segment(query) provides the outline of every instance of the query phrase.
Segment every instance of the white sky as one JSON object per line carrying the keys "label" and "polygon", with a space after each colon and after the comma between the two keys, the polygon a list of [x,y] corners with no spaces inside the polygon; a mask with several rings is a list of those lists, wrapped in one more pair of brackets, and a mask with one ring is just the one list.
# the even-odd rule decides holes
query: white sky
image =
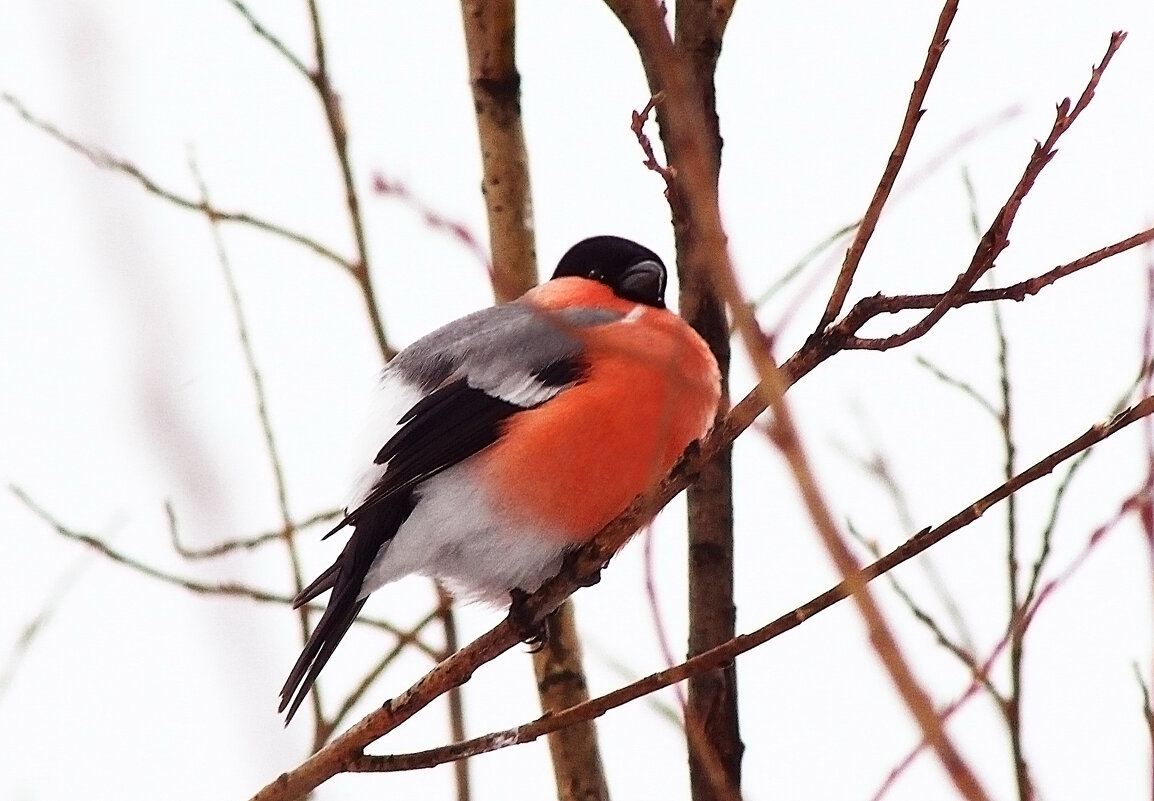
{"label": "white sky", "polygon": [[[274,548],[214,565],[183,565],[166,543],[163,501],[172,498],[187,542],[202,545],[276,526],[276,507],[250,390],[206,223],[147,196],[130,181],[99,171],[0,107],[0,475],[73,527],[103,537],[147,562],[207,580],[235,579],[287,591],[284,556]],[[0,799],[244,798],[304,756],[308,725],[282,729],[274,698],[297,650],[295,617],[282,607],[197,598],[106,562],[55,535],[10,495],[0,492],[0,666],[30,621],[54,598],[59,600],[0,700]],[[878,291],[940,291],[967,263],[973,245],[960,169],[969,168],[987,225],[1052,122],[1054,102],[1080,92],[1115,28],[1131,32],[1097,93],[1023,208],[997,276],[1009,284],[1146,228],[1154,217],[1154,10],[1149,2],[969,2],[963,3],[907,165],[916,170],[967,129],[1012,107],[1018,113],[963,149],[890,208],[870,246],[851,299]],[[252,211],[351,252],[336,171],[315,96],[224,2],[0,2],[0,87],[67,131],[131,160],[165,184],[192,195],[191,147],[218,206]],[[741,3],[730,26],[718,77],[724,147],[723,204],[733,253],[748,294],[757,295],[810,248],[863,211],[887,157],[940,8],[932,2]],[[460,245],[428,231],[408,207],[370,194],[374,171],[399,180],[445,215],[485,233],[477,151],[457,4],[325,3],[331,65],[344,102],[385,321],[396,345],[490,301],[486,275]],[[844,355],[819,368],[790,394],[836,512],[889,547],[906,537],[883,494],[840,453],[883,447],[909,494],[916,528],[942,521],[1000,482],[996,428],[976,407],[914,365],[921,355],[993,395],[996,386],[989,310],[953,312],[932,334],[897,353]],[[634,237],[673,258],[660,180],[643,170],[628,115],[648,98],[629,40],[600,2],[537,2],[520,4],[519,56],[542,272],[576,239],[605,231]],[[1043,799],[1150,797],[1149,746],[1131,663],[1151,668],[1151,563],[1136,525],[1113,531],[1040,615],[1027,643],[1026,746]],[[235,226],[225,232],[264,376],[296,514],[303,517],[341,501],[359,411],[379,365],[355,287],[341,272],[300,249]],[[747,798],[868,798],[916,737],[846,603],[739,660]],[[1129,253],[1004,310],[1011,339],[1022,465],[1031,463],[1101,419],[1137,369],[1144,296],[1142,255]],[[779,459],[753,434],[738,444],[738,629],[751,630],[824,590],[836,578],[805,520]],[[641,589],[640,547],[631,546],[578,602],[594,693],[610,689],[662,666]],[[687,798],[680,734],[644,703],[606,715],[599,726],[612,790],[621,798]],[[1001,508],[931,552],[985,652],[997,641],[1006,606]],[[1142,478],[1137,427],[1103,446],[1071,493],[1050,573],[1062,569]],[[516,650],[476,674],[466,691],[469,734],[515,725],[536,716],[528,656]],[[473,762],[477,798],[549,798],[552,783],[543,742],[481,757]],[[1009,752],[991,703],[977,700],[950,729],[996,798],[1012,795]],[[965,676],[887,592],[882,594],[918,671],[941,702],[965,687]],[[684,540],[675,505],[660,520],[657,553],[661,600],[678,649],[684,640]],[[449,796],[448,768],[407,775],[338,777],[318,798]],[[325,673],[329,701],[389,644],[362,632],[344,644]],[[305,5],[264,1],[252,10],[309,63]],[[444,717],[437,706],[376,746],[385,753],[444,743]],[[406,620],[424,612],[428,583],[412,579],[374,595],[374,610]],[[888,798],[951,797],[931,759],[920,759]],[[1030,554],[1053,483],[1022,494],[1023,530]],[[378,682],[369,705],[406,688],[427,666],[409,657]],[[811,297],[782,335],[783,357],[811,330],[818,312]],[[336,551],[311,536],[301,543],[311,573],[327,565]],[[497,612],[464,609],[464,632],[474,636],[499,620]],[[897,572],[935,610],[917,565]],[[735,393],[752,383],[739,365]],[[783,305],[762,314],[772,327]]]}

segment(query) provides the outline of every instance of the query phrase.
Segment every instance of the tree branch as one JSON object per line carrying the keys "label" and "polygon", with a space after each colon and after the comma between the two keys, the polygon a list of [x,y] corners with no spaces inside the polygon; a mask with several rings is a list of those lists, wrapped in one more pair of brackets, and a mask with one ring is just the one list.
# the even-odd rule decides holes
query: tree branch
{"label": "tree branch", "polygon": [[869,205],[861,220],[836,280],[834,288],[815,331],[820,332],[832,323],[843,307],[862,257],[892,190],[904,161],[919,121],[924,113],[923,104],[932,79],[948,41],[946,36],[958,9],[958,0],[948,0],[943,7],[921,72],[914,84],[897,141]]}
{"label": "tree branch", "polygon": [[813,599],[758,629],[671,668],[653,674],[600,697],[557,713],[548,714],[526,724],[459,743],[419,752],[384,756],[358,756],[350,764],[350,770],[361,772],[382,772],[428,768],[444,762],[467,757],[534,740],[544,734],[579,721],[594,719],[608,711],[725,663],[789,631],[853,593],[857,584],[871,581],[923,552],[946,537],[974,522],[991,507],[1053,471],[1057,466],[1120,431],[1127,426],[1154,413],[1154,396],[1150,396],[1107,421],[1093,426],[1080,436],[1045,457],[963,509],[941,525],[923,530],[892,551]]}

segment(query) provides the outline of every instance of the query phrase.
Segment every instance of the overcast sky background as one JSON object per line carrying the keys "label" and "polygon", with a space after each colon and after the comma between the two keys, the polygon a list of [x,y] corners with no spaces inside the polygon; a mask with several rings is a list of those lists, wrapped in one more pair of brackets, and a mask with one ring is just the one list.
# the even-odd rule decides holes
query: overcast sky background
{"label": "overcast sky background", "polygon": [[[172,499],[185,541],[199,546],[276,527],[277,511],[251,390],[207,223],[86,162],[0,107],[0,474],[62,520],[152,564],[209,581],[238,580],[287,592],[286,560],[276,547],[211,565],[185,565],[168,547],[163,501]],[[244,798],[305,756],[308,725],[281,726],[275,696],[297,652],[296,618],[283,607],[195,597],[104,560],[56,535],[7,491],[0,498],[0,800],[96,798]],[[906,165],[910,176],[945,152],[946,160],[892,203],[868,250],[853,293],[942,291],[966,265],[974,244],[961,169],[971,173],[983,226],[1002,204],[1062,97],[1079,94],[1116,28],[1131,35],[1023,208],[997,272],[999,284],[1021,280],[1148,227],[1154,217],[1154,9],[1149,2],[964,1]],[[81,139],[128,158],[165,185],[192,195],[191,150],[219,208],[249,210],[351,253],[337,170],[315,95],[226,3],[0,0],[0,88]],[[755,297],[833,231],[861,216],[882,170],[940,10],[934,2],[741,2],[729,27],[717,80],[724,149],[722,208],[744,291]],[[403,182],[416,197],[485,238],[479,159],[457,3],[322,3],[333,78],[342,94],[385,323],[395,346],[491,301],[486,272],[465,247],[433,231],[404,202],[371,193],[375,172]],[[930,335],[896,353],[848,353],[824,365],[789,393],[836,514],[889,548],[907,537],[884,493],[844,455],[884,448],[910,498],[914,529],[942,521],[1001,483],[996,426],[972,403],[914,364],[920,355],[995,396],[994,343],[988,308],[952,312]],[[576,240],[598,232],[628,235],[673,258],[661,180],[645,170],[628,121],[648,95],[630,40],[599,1],[520,3],[518,53],[542,273]],[[1026,745],[1042,799],[1150,798],[1150,750],[1133,664],[1149,679],[1152,653],[1150,553],[1131,522],[1112,531],[1038,617],[1027,646]],[[237,226],[224,230],[283,453],[293,513],[303,518],[343,500],[351,440],[379,362],[355,285],[337,269],[294,245]],[[848,603],[739,660],[747,799],[868,798],[916,738]],[[1004,312],[1011,343],[1021,464],[1028,465],[1103,418],[1137,371],[1145,295],[1143,253],[1131,253],[1092,268]],[[752,432],[737,444],[738,630],[748,631],[808,600],[836,580],[776,455]],[[577,602],[595,694],[664,667],[647,612],[636,543]],[[609,713],[599,724],[611,788],[619,798],[688,798],[682,736],[645,702]],[[1006,612],[1001,507],[931,552],[985,653],[998,640]],[[1065,568],[1144,476],[1137,427],[1104,444],[1070,494],[1049,576]],[[465,694],[471,736],[536,717],[529,657],[519,648],[476,673]],[[550,798],[551,776],[543,741],[474,759],[476,798]],[[996,798],[1012,797],[1010,753],[991,703],[974,701],[950,729]],[[684,535],[677,502],[658,520],[655,549],[660,598],[678,653],[684,641]],[[943,703],[966,687],[965,675],[886,592],[881,594],[921,677]],[[335,779],[317,797],[450,797],[450,769]],[[761,313],[769,329],[790,309],[794,322],[781,330],[779,356],[789,355],[816,323],[830,274],[806,296],[799,282]],[[356,632],[325,671],[330,704],[390,643]],[[311,65],[305,5],[262,0],[252,11]],[[376,746],[381,753],[437,746],[448,736],[437,704]],[[412,578],[375,594],[372,609],[405,622],[424,613],[429,583]],[[931,759],[920,758],[888,798],[949,798],[952,790]],[[404,689],[428,667],[410,656],[379,681],[364,710]],[[1023,538],[1032,545],[1054,488],[1050,481],[1022,494]],[[310,575],[330,564],[337,546],[311,531],[301,543]],[[469,606],[461,623],[470,638],[499,621],[499,613]],[[55,609],[16,663],[18,638],[48,603]],[[897,572],[940,615],[917,564]],[[735,396],[753,385],[744,361],[735,368]],[[895,331],[904,318],[875,322],[872,333]]]}

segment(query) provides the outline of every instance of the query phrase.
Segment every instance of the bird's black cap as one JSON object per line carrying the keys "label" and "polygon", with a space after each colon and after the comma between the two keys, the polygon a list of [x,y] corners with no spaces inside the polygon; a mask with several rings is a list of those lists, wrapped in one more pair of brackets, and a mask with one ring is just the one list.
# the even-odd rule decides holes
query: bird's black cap
{"label": "bird's black cap", "polygon": [[628,239],[609,235],[587,238],[573,246],[561,259],[552,277],[556,278],[572,276],[595,280],[608,286],[620,297],[659,308],[665,308],[664,295],[667,279],[667,271],[661,259],[650,250]]}

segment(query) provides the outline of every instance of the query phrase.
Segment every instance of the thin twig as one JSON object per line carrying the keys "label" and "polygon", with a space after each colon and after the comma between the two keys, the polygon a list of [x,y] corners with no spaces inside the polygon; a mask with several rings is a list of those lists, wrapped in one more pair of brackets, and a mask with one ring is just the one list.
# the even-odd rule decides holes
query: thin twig
{"label": "thin twig", "polygon": [[[111,561],[127,567],[136,572],[170,585],[176,586],[197,594],[242,598],[258,602],[289,606],[294,602],[292,597],[234,582],[208,583],[177,575],[148,564],[117,549],[98,537],[68,527],[37,503],[21,487],[9,484],[8,489],[14,496],[60,536],[85,545]],[[440,651],[429,646],[393,624],[383,620],[363,616],[357,618],[357,623],[384,631],[416,646],[429,657],[437,660],[441,655]],[[324,608],[318,604],[313,604],[309,607],[315,612]]]}
{"label": "thin twig", "polygon": [[948,386],[961,392],[972,400],[995,420],[999,419],[999,413],[991,401],[986,398],[970,383],[952,375],[920,355],[915,357],[915,363],[929,372],[937,379]]}
{"label": "thin twig", "polygon": [[[953,295],[952,290],[944,293],[905,295],[874,295],[860,300],[834,329],[841,336],[853,335],[868,321],[881,314],[893,314],[912,309],[934,309],[946,304],[950,308],[959,308],[966,305],[1002,300],[1021,301],[1054,284],[1060,279],[1119,254],[1154,241],[1154,226],[1034,277],[1005,287],[971,290]],[[838,345],[847,349],[866,349],[885,350],[905,342],[892,343],[888,338],[871,339],[850,337]],[[918,337],[926,332],[920,330]]]}
{"label": "thin twig", "polygon": [[327,63],[326,48],[317,0],[307,0],[316,69],[306,73],[322,104],[334,151],[338,163],[345,195],[345,202],[357,257],[350,265],[351,272],[359,285],[377,345],[385,361],[389,360],[397,353],[389,344],[375,293],[361,208],[354,178],[348,144],[348,133],[339,97],[332,83]]}
{"label": "thin twig", "polygon": [[9,106],[27,123],[43,132],[53,139],[87,159],[99,168],[121,174],[134,180],[147,192],[180,208],[210,216],[222,222],[234,223],[260,230],[282,238],[299,245],[349,271],[353,271],[353,265],[350,261],[316,240],[287,228],[247,213],[225,211],[180,194],[161,185],[133,163],[94,146],[85,143],[65,133],[55,125],[35,115],[14,96],[3,92],[0,99]]}
{"label": "thin twig", "polygon": [[88,559],[73,566],[55,582],[53,589],[49,592],[43,605],[35,615],[22,626],[20,634],[0,666],[0,704],[16,679],[20,668],[36,640],[45,630],[60,608],[67,593],[86,568],[92,563]]}
{"label": "thin twig", "polygon": [[449,217],[416,195],[401,181],[391,178],[379,171],[373,174],[373,188],[376,193],[382,196],[395,198],[417,213],[425,225],[434,231],[445,235],[465,248],[470,253],[492,278],[494,265],[489,253],[473,231],[464,223]]}
{"label": "thin twig", "polygon": [[[1087,540],[1081,551],[1058,576],[1043,585],[1032,603],[1023,608],[1016,625],[1023,631],[1029,628],[1040,609],[1081,567],[1109,532],[1116,529],[1124,517],[1130,514],[1143,514],[1140,505],[1135,503],[1137,496],[1130,496],[1108,522],[1098,527]],[[942,720],[948,720],[976,695],[979,688],[987,685],[988,677],[996,662],[1009,646],[1013,635],[1012,631],[1007,631],[982,663],[979,676],[973,679],[963,693],[944,707],[941,712]],[[926,749],[927,743],[923,740],[909,752],[889,774],[877,792],[871,797],[871,801],[880,801],[918,755]],[[1143,402],[1154,400],[1154,396],[1148,396]],[[1148,421],[1149,417],[1144,417],[1143,422]]]}
{"label": "thin twig", "polygon": [[[850,338],[845,346],[857,349],[884,350],[904,344],[923,335],[976,284],[978,280],[992,268],[997,258],[1009,243],[1009,233],[1022,203],[1042,171],[1057,153],[1056,145],[1060,138],[1077,119],[1093,97],[1096,87],[1113,56],[1126,38],[1126,32],[1116,31],[1112,35],[1103,59],[1092,71],[1091,77],[1076,104],[1072,107],[1068,97],[1057,105],[1055,120],[1045,142],[1036,145],[1020,179],[980,242],[967,269],[957,277],[951,287],[921,320],[900,333],[878,338]],[[832,329],[842,329],[854,315],[855,308]]]}
{"label": "thin twig", "polygon": [[948,41],[947,35],[958,8],[958,0],[947,0],[940,13],[923,68],[913,87],[896,144],[887,162],[886,167],[849,248],[826,307],[818,323],[815,334],[825,330],[839,314],[844,305],[860,262],[903,164],[918,123],[924,112],[922,107],[932,79]]}
{"label": "thin twig", "polygon": [[[288,505],[288,494],[283,465],[272,424],[264,382],[257,360],[231,262],[221,234],[219,220],[210,213],[205,213],[215,250],[227,291],[236,329],[236,333],[255,398],[257,415],[261,428],[266,457],[272,474],[276,501],[281,521],[281,539],[288,557],[295,596],[304,587],[301,561],[294,539],[293,517]],[[193,155],[189,154],[189,167],[200,194],[202,208],[210,208],[211,204],[207,187]],[[307,641],[309,633],[309,611],[306,605],[296,609],[302,646]],[[316,730],[323,726],[323,711],[319,691],[311,695]]]}
{"label": "thin twig", "polygon": [[645,125],[654,109],[664,100],[664,92],[658,92],[650,98],[640,112],[632,111],[631,128],[645,157],[642,163],[648,170],[655,172],[662,177],[666,185],[666,194],[667,198],[673,189],[677,171],[671,166],[662,165],[656,158],[651,140],[644,130]]}
{"label": "thin twig", "polygon": [[[326,723],[329,729],[325,741],[346,719],[354,707],[367,692],[376,680],[404,651],[420,633],[439,618],[439,609],[435,607],[409,630],[411,638],[398,640],[394,645],[362,679],[354,689],[348,693],[338,709]],[[438,660],[445,657],[443,653],[433,657]]]}
{"label": "thin twig", "polygon": [[[895,185],[887,205],[890,209],[909,196],[961,150],[990,132],[1020,116],[1022,107],[1013,104],[976,123],[955,136],[924,162],[910,172]],[[754,308],[761,308],[778,292],[794,280],[816,258],[856,229],[863,222],[859,219],[841,226],[812,247],[753,301]],[[779,322],[775,327],[779,330],[784,326]],[[809,291],[800,293],[802,297],[809,295]],[[826,275],[824,264],[820,274]],[[790,308],[800,305],[794,302]]]}
{"label": "thin twig", "polygon": [[241,0],[226,0],[250,25],[255,33],[270,45],[298,72],[305,77],[311,80],[311,74],[309,70],[296,54],[291,51],[284,43],[264,26]]}
{"label": "thin twig", "polygon": [[[174,550],[183,558],[193,561],[217,558],[241,550],[253,550],[271,542],[277,542],[283,540],[283,530],[268,531],[249,537],[223,541],[214,545],[203,548],[190,548],[181,542],[171,503],[166,503],[165,507],[169,520],[169,537]],[[297,532],[321,523],[334,520],[342,516],[343,512],[337,508],[316,513],[306,518],[292,523],[293,530]]]}

